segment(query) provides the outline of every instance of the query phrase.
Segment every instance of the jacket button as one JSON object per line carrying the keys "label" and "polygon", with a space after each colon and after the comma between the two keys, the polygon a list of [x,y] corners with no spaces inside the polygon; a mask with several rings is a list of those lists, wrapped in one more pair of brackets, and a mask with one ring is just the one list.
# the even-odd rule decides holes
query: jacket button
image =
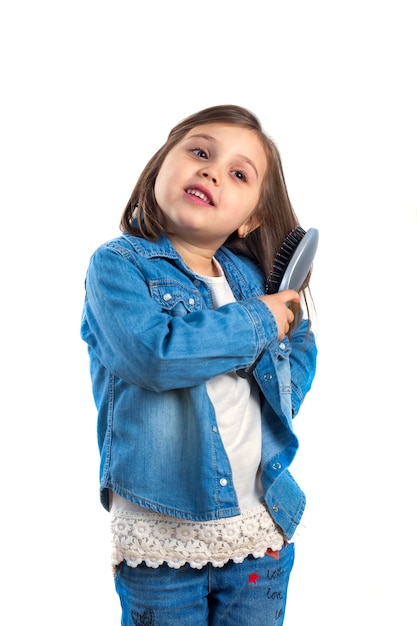
{"label": "jacket button", "polygon": [[189,305],[194,306],[195,302],[194,298],[190,297],[188,301]]}
{"label": "jacket button", "polygon": [[273,462],[272,468],[275,470],[279,470],[281,468],[281,464],[279,462],[275,462],[274,464]]}
{"label": "jacket button", "polygon": [[225,486],[229,483],[228,482],[226,478],[221,478],[220,480],[220,484],[221,486]]}
{"label": "jacket button", "polygon": [[280,349],[284,351],[286,347],[285,343],[280,343],[279,346]]}
{"label": "jacket button", "polygon": [[263,377],[265,381],[270,381],[273,377],[271,373],[266,373]]}
{"label": "jacket button", "polygon": [[278,505],[274,504],[276,505],[272,505],[274,506],[272,507],[274,512],[277,512],[278,510]]}
{"label": "jacket button", "polygon": [[172,295],[169,293],[167,293],[163,295],[163,299],[164,301],[168,301],[172,299]]}

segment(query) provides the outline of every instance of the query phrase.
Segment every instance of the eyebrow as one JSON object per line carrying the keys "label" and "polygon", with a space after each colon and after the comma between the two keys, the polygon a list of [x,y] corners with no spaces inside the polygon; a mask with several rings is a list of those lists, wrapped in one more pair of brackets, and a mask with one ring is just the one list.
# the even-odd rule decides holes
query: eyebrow
{"label": "eyebrow", "polygon": [[[202,138],[212,143],[216,141],[217,140],[213,137],[207,134],[201,133],[194,135],[188,137],[188,139],[195,139]],[[257,177],[259,177],[259,175],[256,167],[253,161],[248,157],[244,155],[238,154],[237,157],[241,159],[253,168],[255,172]]]}

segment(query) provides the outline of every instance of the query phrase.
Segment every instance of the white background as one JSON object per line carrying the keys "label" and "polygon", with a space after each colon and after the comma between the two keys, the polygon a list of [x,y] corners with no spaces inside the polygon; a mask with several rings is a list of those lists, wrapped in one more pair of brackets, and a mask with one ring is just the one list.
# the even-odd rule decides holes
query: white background
{"label": "white background", "polygon": [[1,79],[2,360],[1,461],[2,497],[1,534],[2,595],[0,621],[9,626],[39,623],[45,626],[88,624],[111,626],[119,623],[119,610],[109,566],[108,518],[98,501],[98,454],[86,349],[79,336],[84,277],[89,257],[98,244],[118,234],[119,218],[142,168],[180,119],[206,106],[233,102],[254,110],[280,148],[290,196],[304,228],[317,227],[321,236],[312,285],[317,310],[319,357],[317,380],[295,423],[301,446],[293,471],[309,499],[290,588],[285,626],[363,626],[376,625],[417,626],[416,589],[415,424],[416,353],[417,63],[416,25],[412,1],[266,1],[240,3],[227,0],[159,2],[90,0],[20,2],[16,0],[2,5],[0,17]]}

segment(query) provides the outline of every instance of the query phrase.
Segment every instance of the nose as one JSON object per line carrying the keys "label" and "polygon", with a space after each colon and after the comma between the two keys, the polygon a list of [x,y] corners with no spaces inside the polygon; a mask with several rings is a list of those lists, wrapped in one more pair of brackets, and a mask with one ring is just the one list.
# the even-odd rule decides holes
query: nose
{"label": "nose", "polygon": [[203,177],[210,179],[214,184],[217,184],[218,179],[216,175],[212,172],[207,170],[207,169],[202,172]]}

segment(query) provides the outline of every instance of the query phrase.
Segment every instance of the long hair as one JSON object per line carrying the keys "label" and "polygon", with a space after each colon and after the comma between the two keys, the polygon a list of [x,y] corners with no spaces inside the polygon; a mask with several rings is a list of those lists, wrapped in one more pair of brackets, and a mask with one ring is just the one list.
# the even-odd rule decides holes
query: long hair
{"label": "long hair", "polygon": [[[163,162],[170,150],[196,126],[207,124],[223,124],[234,125],[254,131],[264,147],[267,163],[266,173],[262,182],[258,204],[255,211],[262,224],[243,239],[238,237],[237,231],[231,234],[224,245],[236,253],[250,257],[259,266],[266,278],[269,274],[274,257],[281,246],[285,238],[299,223],[289,198],[278,148],[263,130],[259,119],[250,111],[242,107],[234,105],[220,105],[207,108],[184,119],[171,130],[165,143],[149,161],[143,170],[134,188],[121,218],[120,228],[124,232],[151,240],[156,240],[161,232],[164,232],[164,216],[156,201],[154,190],[156,179]],[[296,305],[290,305],[296,316],[295,322],[300,319],[300,306]],[[302,289],[304,296],[309,282],[310,274],[306,279]],[[307,299],[304,299],[308,308]]]}

